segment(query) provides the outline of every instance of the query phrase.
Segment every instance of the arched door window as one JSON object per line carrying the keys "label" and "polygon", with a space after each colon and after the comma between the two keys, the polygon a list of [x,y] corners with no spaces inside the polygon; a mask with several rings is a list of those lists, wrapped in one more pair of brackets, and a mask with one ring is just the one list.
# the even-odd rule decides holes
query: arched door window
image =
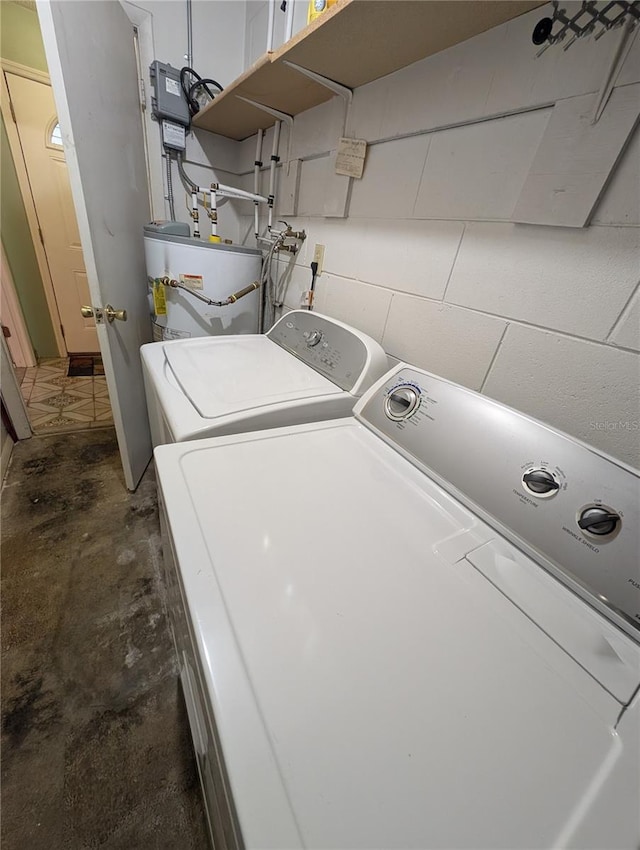
{"label": "arched door window", "polygon": [[61,148],[63,147],[61,130],[59,122],[54,119],[54,123],[50,127],[47,136],[47,145],[51,147]]}

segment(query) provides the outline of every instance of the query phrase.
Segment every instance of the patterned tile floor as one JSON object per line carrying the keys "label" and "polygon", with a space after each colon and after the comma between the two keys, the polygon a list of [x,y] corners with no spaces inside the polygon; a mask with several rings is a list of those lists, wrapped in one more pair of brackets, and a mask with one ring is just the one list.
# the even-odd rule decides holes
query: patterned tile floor
{"label": "patterned tile floor", "polygon": [[32,430],[37,434],[59,433],[67,431],[110,426],[114,424],[106,384],[105,376],[81,377],[67,377],[68,358],[61,359],[44,359],[35,367],[25,369],[21,379],[21,389]]}

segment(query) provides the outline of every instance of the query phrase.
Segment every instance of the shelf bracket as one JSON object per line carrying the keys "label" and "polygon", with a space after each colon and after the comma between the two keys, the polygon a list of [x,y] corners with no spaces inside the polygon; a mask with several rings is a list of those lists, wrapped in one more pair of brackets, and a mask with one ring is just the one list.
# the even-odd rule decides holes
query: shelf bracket
{"label": "shelf bracket", "polygon": [[353,99],[353,91],[352,89],[322,75],[287,60],[282,60],[284,64],[316,82],[342,98],[345,104],[345,112],[343,126],[343,134],[346,134],[349,113]]}
{"label": "shelf bracket", "polygon": [[326,77],[289,61],[290,60],[282,60],[284,64],[290,67],[313,80],[319,84],[332,91],[343,98],[347,104],[351,104],[353,96],[353,90]]}
{"label": "shelf bracket", "polygon": [[283,121],[289,128],[291,130],[293,126],[293,116],[289,114],[266,105],[252,100],[241,95],[234,95],[239,99],[271,115],[277,119]]}
{"label": "shelf bracket", "polygon": [[271,115],[277,119],[284,122],[288,128],[287,158],[287,171],[289,167],[290,156],[293,133],[293,116],[289,114],[263,104],[252,100],[241,95],[234,95],[239,99]]}

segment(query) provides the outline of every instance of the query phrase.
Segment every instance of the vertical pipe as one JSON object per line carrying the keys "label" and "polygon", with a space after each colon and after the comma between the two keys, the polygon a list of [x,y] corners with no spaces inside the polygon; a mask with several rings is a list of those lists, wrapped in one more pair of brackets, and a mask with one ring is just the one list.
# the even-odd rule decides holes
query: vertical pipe
{"label": "vertical pipe", "polygon": [[192,0],[186,0],[187,20],[187,44],[186,65],[189,67],[193,67],[193,41]]}
{"label": "vertical pipe", "polygon": [[264,304],[266,283],[264,275],[265,275],[266,263],[266,257],[263,257],[263,265],[261,271],[261,286],[258,292],[258,328],[257,332],[261,334],[264,332]]}
{"label": "vertical pipe", "polygon": [[[257,133],[256,150],[256,154],[254,164],[254,194],[259,194],[259,185],[260,169],[262,166],[262,162],[261,158],[262,154],[262,147],[264,131],[260,128]],[[259,205],[257,201],[254,201],[254,230],[256,239],[258,238],[259,232]]]}
{"label": "vertical pipe", "polygon": [[266,47],[266,53],[271,52],[273,48],[274,22],[275,16],[275,0],[269,0],[268,17],[267,42]]}
{"label": "vertical pipe", "polygon": [[264,130],[259,129],[257,134],[256,147],[256,154],[254,164],[254,193],[259,195],[259,170],[263,165],[261,157],[262,157],[262,149],[264,134]]}
{"label": "vertical pipe", "polygon": [[276,166],[279,159],[278,153],[281,127],[282,122],[279,120],[275,122],[273,139],[272,152],[270,165],[268,204],[269,208],[268,215],[268,229],[271,230],[273,215],[273,209],[275,197],[275,182]]}
{"label": "vertical pipe", "polygon": [[216,194],[215,190],[211,188],[210,195],[210,210],[211,232],[212,239],[209,241],[218,241],[217,236],[218,232],[217,227],[217,217]]}
{"label": "vertical pipe", "polygon": [[167,198],[171,220],[175,222],[175,213],[173,189],[172,184],[171,161],[171,154],[170,150],[166,149],[165,152],[166,176],[167,186]]}
{"label": "vertical pipe", "polygon": [[295,0],[287,0],[286,24],[285,27],[285,42],[291,39],[293,32],[293,26],[294,6]]}
{"label": "vertical pipe", "polygon": [[199,223],[198,203],[197,198],[197,193],[192,192],[191,196],[192,200],[192,217],[194,224],[194,230],[193,234],[194,238],[200,238]]}

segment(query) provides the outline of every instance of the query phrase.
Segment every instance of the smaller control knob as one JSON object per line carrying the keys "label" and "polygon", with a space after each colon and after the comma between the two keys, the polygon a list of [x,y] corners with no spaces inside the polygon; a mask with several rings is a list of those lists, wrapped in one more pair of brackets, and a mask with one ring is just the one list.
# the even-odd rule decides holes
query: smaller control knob
{"label": "smaller control knob", "polygon": [[592,506],[583,509],[578,516],[578,525],[584,531],[590,534],[598,536],[607,536],[613,534],[622,520],[619,514],[603,506]]}
{"label": "smaller control knob", "polygon": [[549,471],[543,468],[529,469],[523,476],[522,481],[525,489],[534,495],[541,497],[554,495],[559,489],[559,485],[553,474]]}
{"label": "smaller control knob", "polygon": [[385,412],[388,417],[395,421],[403,420],[409,417],[414,413],[418,406],[420,401],[420,395],[418,390],[411,386],[399,386],[392,390],[387,396],[385,400]]}
{"label": "smaller control knob", "polygon": [[313,347],[319,344],[322,339],[323,335],[321,331],[316,329],[309,332],[306,336],[306,342],[308,347]]}

